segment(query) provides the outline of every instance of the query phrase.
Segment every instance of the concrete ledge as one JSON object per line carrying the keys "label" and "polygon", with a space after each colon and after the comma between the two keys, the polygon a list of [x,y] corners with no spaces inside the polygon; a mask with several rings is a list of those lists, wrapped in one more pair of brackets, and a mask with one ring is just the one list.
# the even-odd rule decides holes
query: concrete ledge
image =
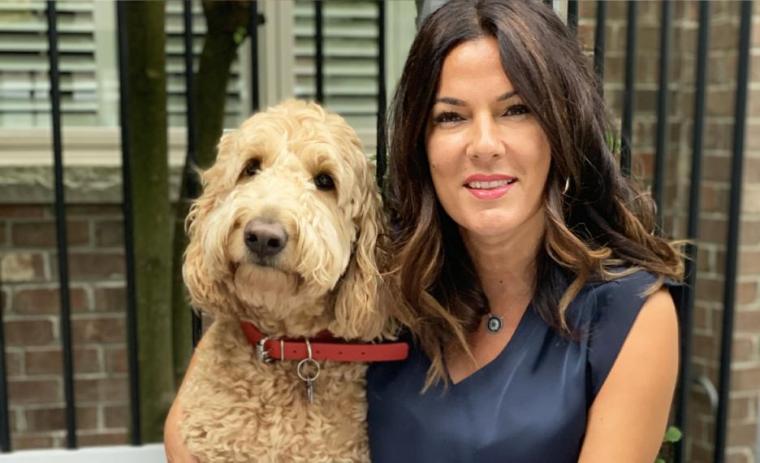
{"label": "concrete ledge", "polygon": [[73,450],[56,449],[52,450],[29,450],[0,454],[0,463],[101,463],[105,462],[112,463],[166,463],[163,444],[151,444],[139,447],[125,446],[95,447]]}

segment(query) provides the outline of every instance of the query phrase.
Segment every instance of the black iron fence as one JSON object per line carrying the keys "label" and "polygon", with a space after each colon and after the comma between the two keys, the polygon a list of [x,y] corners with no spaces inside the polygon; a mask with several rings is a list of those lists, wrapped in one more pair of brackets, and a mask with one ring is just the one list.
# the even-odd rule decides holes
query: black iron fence
{"label": "black iron fence", "polygon": [[[736,103],[733,119],[733,154],[731,158],[731,186],[726,251],[720,364],[713,461],[724,462],[731,373],[731,359],[741,204],[742,180],[753,1],[743,0],[740,6],[740,27],[737,39]],[[698,19],[690,182],[686,238],[693,243],[687,246],[686,282],[677,298],[681,330],[681,367],[675,405],[674,424],[682,430],[687,430],[688,390],[693,380],[691,364],[693,317],[697,276],[697,247],[703,155],[708,52],[710,43],[710,2],[700,0]],[[47,2],[47,28],[55,190],[55,210],[60,292],[60,329],[62,345],[67,448],[77,448],[71,333],[71,311],[67,254],[66,215],[63,179],[58,43],[55,0]],[[131,408],[131,444],[140,446],[139,367],[137,359],[137,331],[130,180],[129,146],[126,89],[126,66],[129,58],[125,41],[124,9],[129,7],[128,2],[118,1],[117,6],[121,131],[123,203],[127,293],[127,329]],[[659,206],[663,205],[668,149],[669,77],[674,1],[661,1],[659,52],[659,73],[656,109],[656,142],[652,183],[652,195]],[[623,103],[621,118],[621,167],[628,176],[631,172],[631,151],[635,114],[635,98],[638,1],[628,0]],[[385,0],[378,0],[378,54],[377,181],[381,183],[386,164],[384,130],[386,99],[385,78]],[[184,54],[187,114],[187,166],[194,165],[196,123],[193,104],[192,0],[184,0]],[[4,453],[11,450],[7,389],[4,333],[0,322],[0,447]],[[593,51],[593,64],[601,83],[604,79],[605,27],[608,11],[608,1],[595,1],[596,17]],[[314,1],[316,59],[315,90],[316,101],[324,101],[323,1]],[[257,27],[261,19],[254,6],[249,23],[251,33],[251,111],[259,107]],[[579,1],[569,0],[564,4],[569,26],[578,31]],[[200,321],[197,317],[193,319],[194,342],[200,337]],[[684,461],[682,439],[675,451],[676,462]],[[189,190],[191,197],[198,194],[197,184]],[[658,207],[658,221],[662,227],[662,207]],[[562,3],[545,0],[550,5]],[[193,174],[188,170],[184,173],[190,178]]]}

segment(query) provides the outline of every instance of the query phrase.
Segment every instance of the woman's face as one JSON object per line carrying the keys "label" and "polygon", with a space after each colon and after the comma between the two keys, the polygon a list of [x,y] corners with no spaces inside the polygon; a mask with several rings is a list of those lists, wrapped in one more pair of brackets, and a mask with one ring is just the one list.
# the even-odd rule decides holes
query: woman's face
{"label": "woman's face", "polygon": [[445,211],[458,224],[465,239],[493,239],[542,234],[544,225],[542,197],[550,166],[550,146],[544,131],[514,89],[501,64],[497,41],[491,37],[484,37],[463,43],[452,49],[444,61],[428,129],[426,146],[429,165],[436,194]]}

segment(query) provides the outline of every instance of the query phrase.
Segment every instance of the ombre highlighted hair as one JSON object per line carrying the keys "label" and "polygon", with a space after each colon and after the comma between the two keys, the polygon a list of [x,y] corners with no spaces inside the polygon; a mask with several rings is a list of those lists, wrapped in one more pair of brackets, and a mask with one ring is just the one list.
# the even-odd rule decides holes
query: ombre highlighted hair
{"label": "ombre highlighted hair", "polygon": [[657,235],[654,202],[622,174],[608,141],[616,132],[599,90],[597,80],[575,37],[551,9],[538,0],[449,0],[423,22],[410,50],[390,111],[389,180],[388,198],[395,230],[392,268],[403,300],[395,316],[408,326],[431,361],[427,385],[446,380],[443,353],[452,346],[468,353],[466,334],[476,330],[483,315],[489,312],[488,302],[455,223],[443,209],[436,196],[427,159],[425,137],[443,63],[449,52],[462,42],[492,36],[498,43],[502,65],[512,84],[543,129],[551,146],[551,166],[544,193],[545,233],[535,261],[533,307],[550,326],[565,336],[573,334],[565,319],[566,308],[587,282],[610,280],[644,269],[661,277],[650,290],[654,292],[666,278],[680,281],[684,269],[678,246]]}

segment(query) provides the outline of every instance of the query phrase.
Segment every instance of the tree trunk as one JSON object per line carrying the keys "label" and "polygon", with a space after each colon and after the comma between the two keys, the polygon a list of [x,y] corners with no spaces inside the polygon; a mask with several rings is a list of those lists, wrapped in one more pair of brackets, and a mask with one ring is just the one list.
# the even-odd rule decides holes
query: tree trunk
{"label": "tree trunk", "polygon": [[[226,93],[231,66],[236,57],[239,45],[249,33],[247,29],[250,12],[250,3],[246,1],[214,1],[204,0],[203,5],[207,28],[195,83],[195,101],[197,128],[196,141],[196,157],[197,167],[206,168],[213,164],[216,156],[216,146],[223,130]],[[182,257],[187,244],[187,238],[184,231],[184,223],[191,201],[197,194],[197,181],[192,166],[185,166],[174,226],[172,303],[174,339],[174,372],[178,385],[184,373],[191,353],[191,311],[189,307],[181,274]]]}
{"label": "tree trunk", "polygon": [[171,227],[168,182],[167,147],[167,110],[165,41],[165,2],[152,1],[148,2],[129,2],[125,10],[128,55],[127,72],[129,110],[128,115],[132,198],[138,340],[141,435],[144,442],[159,442],[162,438],[163,421],[173,397],[174,383],[170,367],[172,362],[170,286],[171,282]]}

